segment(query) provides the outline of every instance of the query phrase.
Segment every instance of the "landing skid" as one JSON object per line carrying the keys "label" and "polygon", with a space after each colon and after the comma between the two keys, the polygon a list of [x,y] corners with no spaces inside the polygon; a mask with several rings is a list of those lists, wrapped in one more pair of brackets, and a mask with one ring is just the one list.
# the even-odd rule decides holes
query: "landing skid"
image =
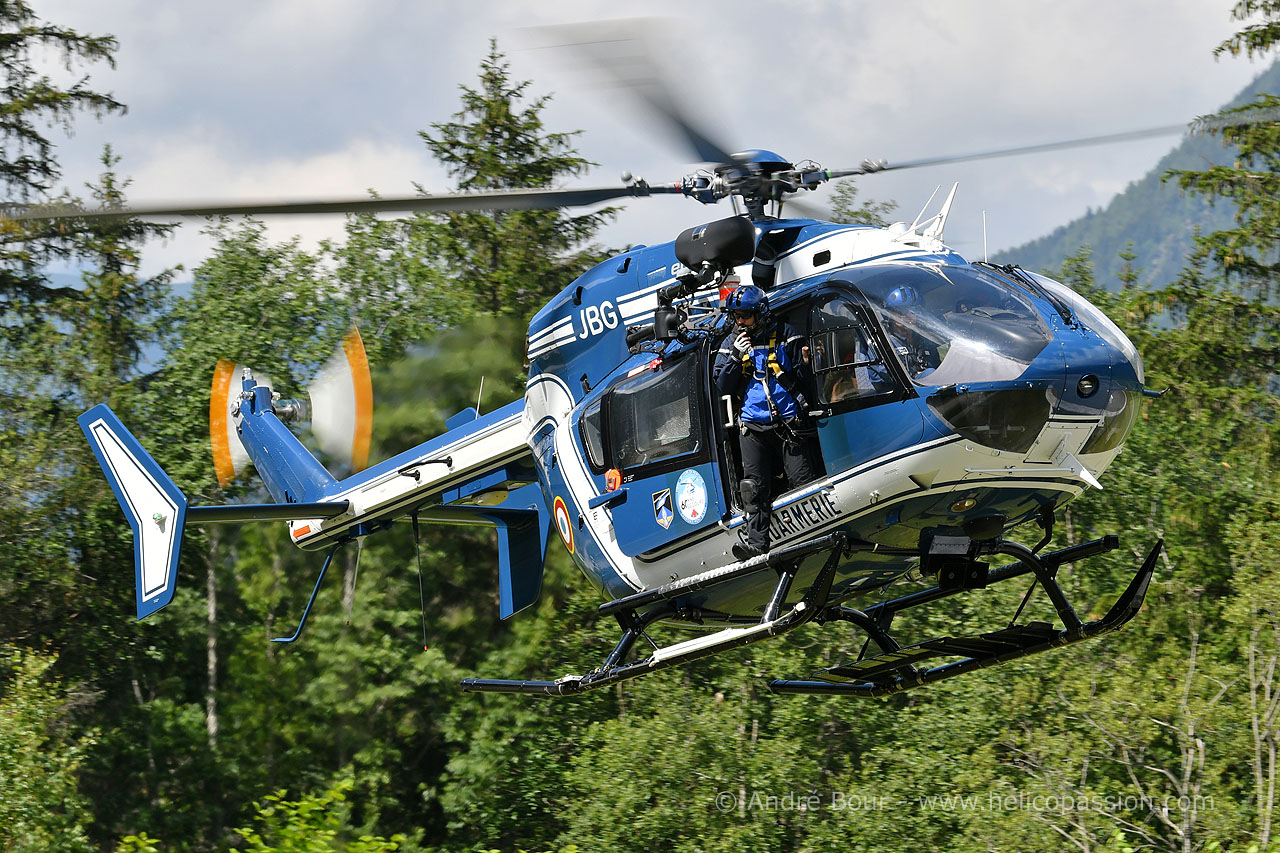
{"label": "landing skid", "polygon": [[[838,532],[752,558],[602,605],[597,612],[615,615],[624,634],[600,668],[584,675],[568,675],[554,681],[526,681],[503,679],[467,678],[460,683],[463,691],[531,693],[559,696],[574,694],[637,677],[683,663],[778,636],[811,621],[828,600],[835,571],[846,548],[847,538]],[[776,566],[779,577],[771,600],[758,624],[730,628],[654,650],[646,659],[629,663],[625,662],[634,645],[653,622],[678,615],[677,597],[769,568]],[[824,552],[830,553],[805,595],[783,613],[784,603],[802,559]]]}
{"label": "landing skid", "polygon": [[[969,543],[969,556],[1001,554],[1017,558],[1017,563],[989,572],[981,586],[1032,574],[1051,600],[1064,626],[1060,630],[1044,622],[1032,622],[970,637],[940,637],[903,648],[889,632],[895,614],[967,590],[968,584],[938,586],[860,610],[831,602],[831,587],[842,556],[859,550],[913,556],[920,552],[849,541],[837,532],[600,605],[598,613],[616,617],[623,635],[600,667],[585,675],[567,675],[554,681],[472,678],[461,681],[463,691],[519,693],[562,696],[580,693],[788,633],[809,622],[853,624],[881,649],[880,653],[821,671],[809,680],[774,680],[769,687],[778,694],[807,693],[881,697],[1112,632],[1133,618],[1141,607],[1163,544],[1158,541],[1120,599],[1102,619],[1086,623],[1080,620],[1055,578],[1060,565],[1116,549],[1118,538],[1110,536],[1039,556],[1021,544],[999,540]],[[656,646],[645,632],[654,622],[664,619],[697,618],[681,601],[685,595],[766,569],[771,567],[779,574],[774,592],[758,623],[726,629],[664,647]],[[785,603],[802,560],[825,553],[827,557],[805,594],[790,607]],[[637,640],[644,636],[654,648],[645,659],[627,662]],[[921,671],[915,664],[937,657],[964,658]]]}
{"label": "landing skid", "polygon": [[[818,621],[847,621],[864,628],[880,647],[882,653],[821,671],[814,680],[773,680],[769,686],[774,694],[816,694],[879,697],[942,681],[966,673],[1086,640],[1117,630],[1135,616],[1140,610],[1164,541],[1159,539],[1126,589],[1103,618],[1082,624],[1054,579],[1054,571],[1064,556],[1078,560],[1080,549],[1092,544],[1109,551],[1107,539],[1047,555],[1039,559],[1029,551],[1019,555],[1022,562],[1006,568],[1002,580],[1032,571],[1055,604],[1066,627],[1058,629],[1048,623],[1036,621],[970,637],[942,637],[901,648],[886,632],[894,613],[925,602],[907,596],[861,612],[841,607],[824,609]],[[921,670],[915,664],[938,657],[963,657],[957,661]]]}

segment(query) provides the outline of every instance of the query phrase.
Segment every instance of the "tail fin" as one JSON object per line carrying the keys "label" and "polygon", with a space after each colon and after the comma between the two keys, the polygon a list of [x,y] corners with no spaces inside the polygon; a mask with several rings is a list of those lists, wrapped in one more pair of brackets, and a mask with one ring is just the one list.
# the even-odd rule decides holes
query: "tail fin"
{"label": "tail fin", "polygon": [[187,498],[105,404],[99,404],[80,416],[78,420],[134,532],[137,617],[141,620],[168,604],[173,597],[177,566],[188,504]]}

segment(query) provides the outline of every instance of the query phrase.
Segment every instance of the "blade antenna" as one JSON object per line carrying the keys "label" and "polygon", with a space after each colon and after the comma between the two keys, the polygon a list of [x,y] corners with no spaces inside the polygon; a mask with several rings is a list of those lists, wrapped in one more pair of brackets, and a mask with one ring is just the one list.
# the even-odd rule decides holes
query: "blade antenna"
{"label": "blade antenna", "polygon": [[930,207],[938,191],[940,191],[941,185],[938,185],[928,199],[913,222],[912,226],[908,230],[913,233],[920,227],[925,218],[925,214]]}
{"label": "blade antenna", "polygon": [[937,215],[926,221],[928,226],[921,235],[941,241],[943,233],[958,187],[958,181],[953,186]]}
{"label": "blade antenna", "polygon": [[423,639],[423,648],[425,652],[428,648],[425,609],[425,600],[422,576],[421,559],[419,540],[419,517],[416,509],[411,515],[413,536],[414,538],[420,600],[421,620]]}

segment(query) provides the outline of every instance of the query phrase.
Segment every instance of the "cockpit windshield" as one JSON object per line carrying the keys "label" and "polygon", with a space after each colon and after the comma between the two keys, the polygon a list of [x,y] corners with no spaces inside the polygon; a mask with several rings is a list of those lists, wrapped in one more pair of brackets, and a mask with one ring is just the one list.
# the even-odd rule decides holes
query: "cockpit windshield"
{"label": "cockpit windshield", "polygon": [[1004,381],[1017,378],[1052,339],[1052,333],[1026,294],[1007,281],[979,269],[933,265],[910,267],[898,265],[850,271],[848,277],[869,300],[889,337],[892,348],[916,385],[943,386],[961,382]]}

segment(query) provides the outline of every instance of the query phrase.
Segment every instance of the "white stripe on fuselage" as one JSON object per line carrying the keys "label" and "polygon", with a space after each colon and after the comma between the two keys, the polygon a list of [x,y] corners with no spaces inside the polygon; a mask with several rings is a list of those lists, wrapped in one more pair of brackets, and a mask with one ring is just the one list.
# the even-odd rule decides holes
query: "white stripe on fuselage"
{"label": "white stripe on fuselage", "polygon": [[[572,432],[568,419],[573,407],[573,398],[563,380],[551,374],[541,374],[529,381],[526,387],[526,414],[532,426],[547,421],[552,424],[555,450],[570,498],[579,512],[590,518],[596,512],[587,508],[589,500],[595,496],[595,486],[581,454],[573,444]],[[593,523],[587,523],[585,527],[616,573],[629,585],[638,591],[643,588],[630,558],[621,552],[614,535],[603,539]],[[545,406],[531,392],[538,389],[546,402]],[[607,528],[610,533],[613,529],[611,514],[606,513],[609,521]],[[551,390],[539,388],[547,384]]]}

